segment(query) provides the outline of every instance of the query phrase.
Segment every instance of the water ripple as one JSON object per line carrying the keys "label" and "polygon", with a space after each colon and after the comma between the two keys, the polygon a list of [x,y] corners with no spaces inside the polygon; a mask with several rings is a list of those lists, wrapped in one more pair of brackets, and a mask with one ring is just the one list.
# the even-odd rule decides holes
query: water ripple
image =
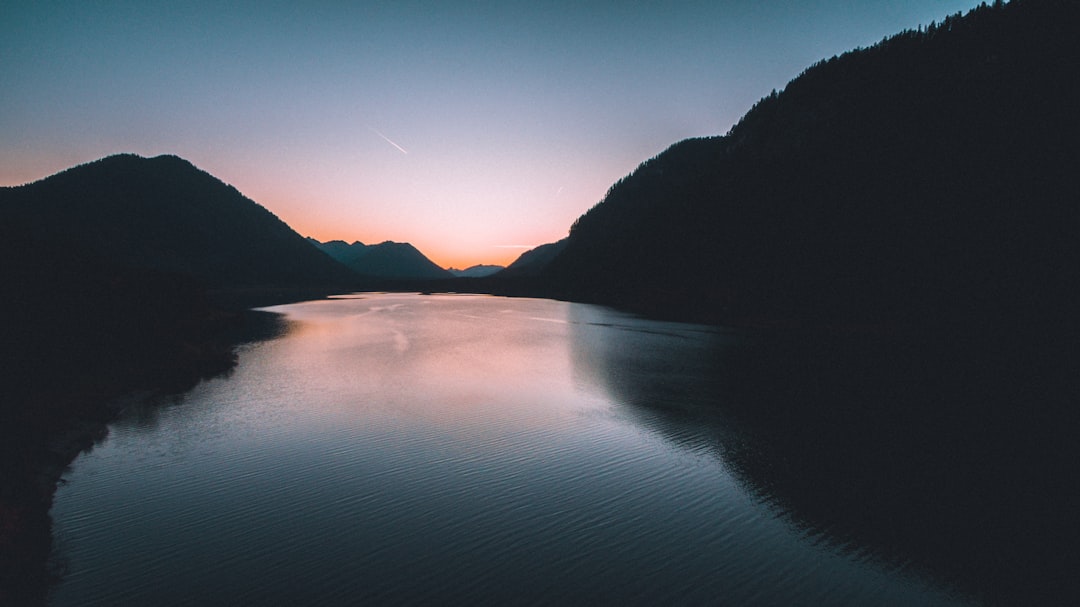
{"label": "water ripple", "polygon": [[[944,604],[950,601],[922,582],[883,570],[857,551],[843,553],[809,537],[740,486],[721,458],[722,448],[693,429],[702,418],[658,415],[607,389],[594,350],[581,351],[573,330],[587,330],[590,340],[620,339],[617,334],[634,333],[634,345],[664,352],[714,337],[694,327],[644,321],[553,301],[385,295],[285,307],[306,328],[247,351],[231,379],[203,384],[182,403],[119,429],[75,464],[57,495],[53,515],[69,572],[55,593],[53,605],[238,604],[713,604],[722,599],[738,604]],[[386,344],[356,347],[371,335],[393,336]],[[649,394],[670,404],[689,402],[668,394]]]}

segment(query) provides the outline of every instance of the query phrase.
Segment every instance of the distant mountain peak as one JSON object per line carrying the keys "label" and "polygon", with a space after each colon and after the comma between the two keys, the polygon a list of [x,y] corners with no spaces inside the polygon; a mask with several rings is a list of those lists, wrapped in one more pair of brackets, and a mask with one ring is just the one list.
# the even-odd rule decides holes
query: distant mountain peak
{"label": "distant mountain peak", "polygon": [[477,264],[464,269],[449,268],[448,271],[452,274],[458,277],[477,278],[489,276],[494,274],[504,269],[504,266],[498,265]]}
{"label": "distant mountain peak", "polygon": [[323,251],[358,274],[371,277],[398,280],[424,280],[453,278],[453,275],[432,262],[410,243],[400,243],[388,240],[372,245],[366,245],[356,240],[350,245],[340,240],[320,243],[316,240],[310,239]]}

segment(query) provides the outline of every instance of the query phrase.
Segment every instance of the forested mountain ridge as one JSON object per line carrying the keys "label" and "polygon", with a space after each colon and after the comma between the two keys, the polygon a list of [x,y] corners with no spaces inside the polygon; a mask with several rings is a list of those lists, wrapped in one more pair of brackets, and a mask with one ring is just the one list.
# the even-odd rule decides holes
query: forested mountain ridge
{"label": "forested mountain ridge", "polygon": [[532,277],[540,274],[565,247],[567,239],[565,238],[556,242],[544,244],[525,251],[507,267],[496,275],[497,278]]}
{"label": "forested mountain ridge", "polygon": [[[33,239],[38,247],[67,249],[73,254],[124,267],[188,274],[213,287],[262,286],[308,286],[346,283],[355,279],[350,272],[311,245],[269,211],[207,173],[174,155],[146,158],[124,153],[81,165],[30,184],[0,189],[0,218],[8,229]],[[36,253],[27,250],[23,260],[32,264]]]}
{"label": "forested mountain ridge", "polygon": [[[159,389],[196,380],[205,374],[227,369],[235,360],[229,339],[240,318],[235,312],[222,310],[206,290],[241,293],[250,306],[288,298],[294,290],[311,296],[355,285],[355,275],[304,240],[273,214],[217,179],[175,156],[146,157],[118,155],[81,165],[23,186],[0,188],[0,282],[5,288],[0,307],[7,322],[0,328],[0,367],[10,398],[0,409],[0,418],[66,419],[73,413],[61,407],[23,406],[23,398],[37,398],[44,389],[53,391],[52,403],[64,400],[56,394],[97,395],[71,406],[89,409],[109,395],[137,387]],[[9,420],[17,432],[25,425]]]}
{"label": "forested mountain ridge", "polygon": [[958,326],[1010,321],[1068,322],[1078,290],[1080,189],[1076,175],[1080,147],[1080,89],[1075,78],[1080,69],[1080,3],[1057,0],[1016,0],[980,8],[813,65],[781,91],[762,99],[725,136],[681,141],[612,186],[604,199],[575,222],[565,248],[544,271],[545,289],[560,297],[617,304],[642,310],[739,323],[771,322]]}
{"label": "forested mountain ridge", "polygon": [[259,315],[222,309],[206,289],[239,291],[253,305],[291,296],[292,290],[318,294],[355,283],[354,275],[308,243],[267,210],[186,161],[172,156],[149,158],[123,154],[84,164],[24,186],[0,188],[0,317],[0,376],[6,391],[0,407],[0,511],[10,514],[11,524],[0,531],[0,604],[43,604],[49,578],[43,564],[48,553],[48,508],[55,482],[64,466],[93,440],[86,429],[100,427],[117,413],[116,397],[134,391],[174,393],[187,389],[203,378],[227,371],[236,363],[236,343]]}

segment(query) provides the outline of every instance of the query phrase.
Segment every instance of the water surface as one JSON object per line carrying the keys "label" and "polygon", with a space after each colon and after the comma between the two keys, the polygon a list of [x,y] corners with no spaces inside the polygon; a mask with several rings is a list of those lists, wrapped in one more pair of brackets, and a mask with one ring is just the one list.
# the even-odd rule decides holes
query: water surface
{"label": "water surface", "polygon": [[752,483],[737,459],[747,457],[747,438],[718,402],[733,397],[716,365],[739,336],[709,327],[643,320],[598,307],[544,300],[379,294],[275,307],[290,320],[286,335],[246,347],[232,376],[207,381],[177,400],[132,409],[93,450],[78,457],[57,493],[53,511],[58,557],[67,570],[51,601],[54,605],[289,604],[774,604],[927,605],[960,603],[959,596],[907,564],[823,535]]}

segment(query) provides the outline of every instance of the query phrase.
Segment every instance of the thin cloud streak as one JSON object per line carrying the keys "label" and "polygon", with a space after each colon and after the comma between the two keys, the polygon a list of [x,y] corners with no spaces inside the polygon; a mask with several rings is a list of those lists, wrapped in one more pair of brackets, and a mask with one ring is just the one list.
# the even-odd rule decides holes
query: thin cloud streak
{"label": "thin cloud streak", "polygon": [[390,139],[382,133],[373,127],[369,127],[371,131],[372,131],[388,143],[393,146],[404,154],[408,154],[409,152],[401,146],[395,142]]}

